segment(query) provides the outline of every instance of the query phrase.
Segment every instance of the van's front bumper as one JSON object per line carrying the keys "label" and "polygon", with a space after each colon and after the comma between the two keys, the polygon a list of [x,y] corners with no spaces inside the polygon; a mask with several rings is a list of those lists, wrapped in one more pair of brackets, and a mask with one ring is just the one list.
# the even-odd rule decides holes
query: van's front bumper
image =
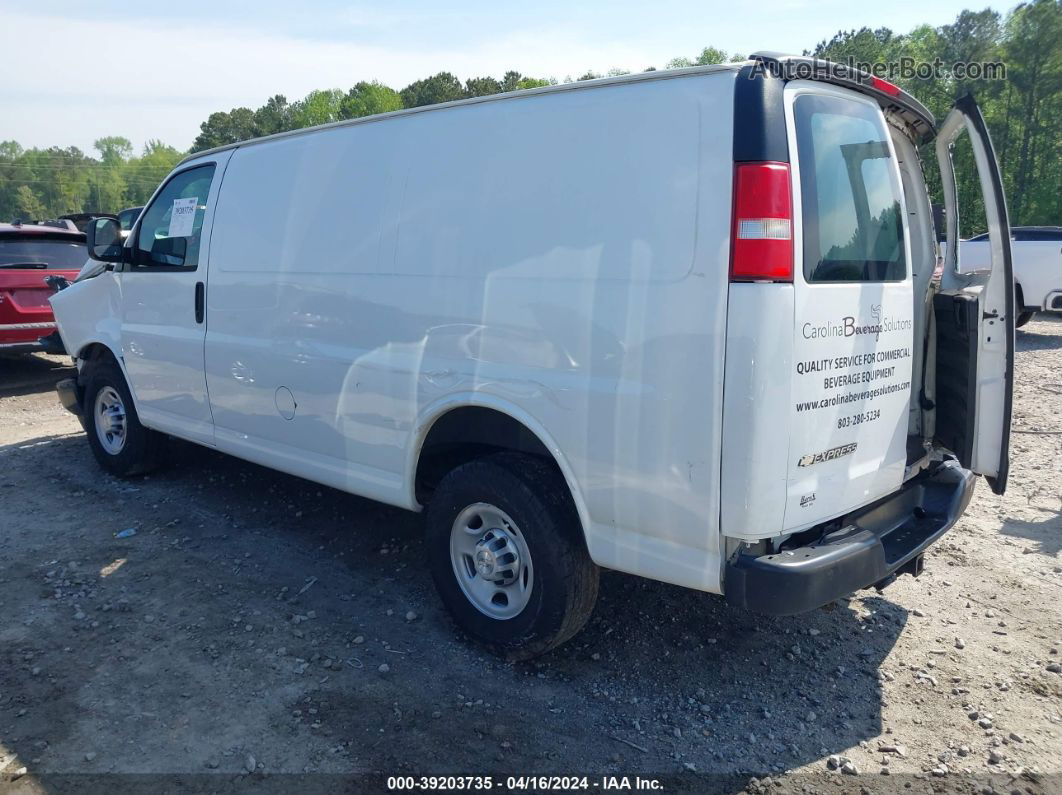
{"label": "van's front bumper", "polygon": [[965,510],[972,496],[976,476],[953,461],[946,461],[936,468],[910,480],[898,492],[843,517],[839,528],[808,544],[765,555],[737,554],[727,563],[724,584],[727,602],[758,612],[775,615],[791,615],[809,611],[855,591],[882,582],[900,571],[915,568],[924,550],[953,526]]}

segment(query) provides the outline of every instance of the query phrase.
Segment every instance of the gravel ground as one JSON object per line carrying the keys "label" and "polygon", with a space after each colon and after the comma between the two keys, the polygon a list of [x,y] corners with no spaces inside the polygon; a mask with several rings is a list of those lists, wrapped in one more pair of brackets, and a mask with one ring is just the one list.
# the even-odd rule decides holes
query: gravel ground
{"label": "gravel ground", "polygon": [[729,609],[718,597],[606,572],[592,624],[569,645],[533,663],[506,665],[459,638],[436,599],[424,563],[419,517],[191,446],[179,445],[170,468],[151,477],[123,483],[100,473],[75,419],[60,408],[52,388],[69,359],[38,356],[0,363],[0,789],[13,791],[239,789],[380,790],[386,775],[591,774],[590,789],[605,776],[660,777],[667,791],[836,792],[1062,792],[1062,560],[1062,320],[1039,317],[1019,332],[1011,482],[1003,499],[981,484],[966,517],[929,552],[923,577],[903,577],[883,593],[862,592],[806,615],[775,620]]}

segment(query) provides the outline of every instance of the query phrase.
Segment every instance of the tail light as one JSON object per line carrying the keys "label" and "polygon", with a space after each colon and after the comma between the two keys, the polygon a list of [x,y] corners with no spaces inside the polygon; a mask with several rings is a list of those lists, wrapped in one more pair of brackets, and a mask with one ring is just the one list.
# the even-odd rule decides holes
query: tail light
{"label": "tail light", "polygon": [[777,162],[738,163],[735,170],[731,268],[731,279],[737,281],[793,281],[792,218],[792,204],[789,164]]}
{"label": "tail light", "polygon": [[890,96],[897,97],[900,95],[901,91],[900,87],[876,76],[871,76],[870,81],[872,87],[877,90]]}

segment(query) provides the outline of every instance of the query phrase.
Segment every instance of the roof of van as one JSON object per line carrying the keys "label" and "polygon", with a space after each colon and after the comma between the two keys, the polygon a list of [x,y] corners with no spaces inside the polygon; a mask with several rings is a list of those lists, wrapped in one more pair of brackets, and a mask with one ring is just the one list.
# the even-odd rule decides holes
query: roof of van
{"label": "roof of van", "polygon": [[814,57],[789,55],[765,51],[751,54],[747,61],[644,72],[520,90],[416,107],[293,130],[224,145],[188,155],[180,164],[216,153],[277,139],[308,134],[326,129],[373,122],[418,113],[442,110],[459,106],[510,100],[566,91],[585,90],[637,82],[663,80],[726,72],[737,72],[747,66],[774,68],[786,65],[805,67],[808,79],[823,80],[855,90],[875,98],[884,110],[896,113],[910,126],[917,142],[924,143],[935,135],[935,121],[930,111],[907,92],[894,85],[845,64]]}
{"label": "roof of van", "polygon": [[178,165],[212,154],[268,141],[312,133],[322,130],[372,122],[424,112],[440,110],[460,106],[507,100],[573,90],[584,90],[628,83],[670,79],[722,72],[735,72],[750,62],[727,63],[676,69],[660,70],[617,76],[578,81],[501,93],[403,109],[395,111],[333,122],[236,142],[193,153],[182,159]]}

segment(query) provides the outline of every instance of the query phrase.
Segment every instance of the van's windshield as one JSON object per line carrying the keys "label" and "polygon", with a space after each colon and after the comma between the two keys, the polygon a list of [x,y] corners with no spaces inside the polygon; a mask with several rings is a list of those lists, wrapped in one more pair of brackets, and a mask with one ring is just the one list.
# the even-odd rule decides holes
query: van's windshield
{"label": "van's windshield", "polygon": [[846,282],[897,281],[905,278],[906,267],[898,175],[889,153],[886,129],[879,110],[865,103],[828,95],[802,94],[793,103],[799,159],[803,231],[804,274],[807,282]]}

